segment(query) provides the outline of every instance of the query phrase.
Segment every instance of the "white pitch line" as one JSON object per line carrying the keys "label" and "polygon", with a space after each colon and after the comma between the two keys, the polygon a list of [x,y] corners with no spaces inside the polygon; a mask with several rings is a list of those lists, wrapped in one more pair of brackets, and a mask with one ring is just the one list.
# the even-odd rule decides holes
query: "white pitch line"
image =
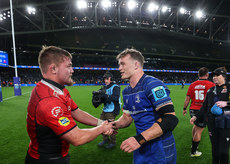
{"label": "white pitch line", "polygon": [[[3,99],[3,101],[6,100],[11,99],[19,96],[13,96],[11,97],[10,97]],[[24,95],[32,92],[30,91],[31,92],[26,92],[21,95]]]}

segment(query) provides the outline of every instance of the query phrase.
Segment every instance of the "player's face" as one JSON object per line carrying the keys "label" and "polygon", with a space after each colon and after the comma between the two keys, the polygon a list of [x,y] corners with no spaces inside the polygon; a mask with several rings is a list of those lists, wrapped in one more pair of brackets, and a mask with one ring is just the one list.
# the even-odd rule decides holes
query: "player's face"
{"label": "player's face", "polygon": [[221,85],[225,83],[225,77],[221,75],[214,75],[213,77],[213,81],[215,84],[220,86]]}
{"label": "player's face", "polygon": [[109,85],[111,82],[111,78],[109,77],[104,79],[106,85]]}
{"label": "player's face", "polygon": [[64,62],[60,63],[58,67],[57,76],[59,84],[63,85],[67,85],[69,86],[73,84],[73,81],[71,77],[72,77],[72,73],[74,72],[72,67],[72,63],[70,58],[66,57],[64,60]]}
{"label": "player's face", "polygon": [[134,73],[135,69],[135,61],[129,56],[131,55],[127,55],[119,59],[119,63],[118,61],[119,66],[119,70],[121,74],[121,79],[130,79]]}

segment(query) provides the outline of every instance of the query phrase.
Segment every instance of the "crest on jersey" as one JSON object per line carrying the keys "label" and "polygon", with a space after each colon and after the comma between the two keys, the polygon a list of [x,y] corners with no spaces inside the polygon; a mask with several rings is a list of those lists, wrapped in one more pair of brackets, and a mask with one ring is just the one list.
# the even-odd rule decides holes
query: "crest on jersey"
{"label": "crest on jersey", "polygon": [[135,101],[136,103],[140,103],[140,95],[138,93],[135,97]]}
{"label": "crest on jersey", "polygon": [[70,120],[66,117],[62,117],[58,119],[60,120],[58,121],[61,126],[66,126],[70,124]]}
{"label": "crest on jersey", "polygon": [[159,86],[152,89],[153,96],[155,100],[156,101],[157,101],[163,98],[167,97],[167,95],[164,87],[163,86]]}
{"label": "crest on jersey", "polygon": [[60,106],[56,106],[58,107],[54,107],[51,111],[51,114],[56,117],[59,117],[63,115],[63,111],[61,107]]}

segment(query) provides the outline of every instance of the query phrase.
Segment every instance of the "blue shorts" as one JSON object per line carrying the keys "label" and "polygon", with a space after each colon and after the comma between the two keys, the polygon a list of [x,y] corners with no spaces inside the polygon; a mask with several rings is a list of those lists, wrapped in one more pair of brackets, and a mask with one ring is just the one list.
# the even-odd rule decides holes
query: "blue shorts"
{"label": "blue shorts", "polygon": [[167,134],[160,137],[156,139],[149,141],[144,144],[138,149],[134,151],[134,164],[176,164],[176,158],[177,158],[175,141],[173,136],[171,132],[168,132]]}

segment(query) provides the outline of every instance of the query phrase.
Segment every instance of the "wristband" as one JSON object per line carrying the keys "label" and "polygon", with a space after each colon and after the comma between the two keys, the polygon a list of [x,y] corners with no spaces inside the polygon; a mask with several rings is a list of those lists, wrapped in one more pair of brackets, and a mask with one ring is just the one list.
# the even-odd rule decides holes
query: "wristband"
{"label": "wristband", "polygon": [[230,101],[227,101],[227,105],[229,108],[230,104]]}
{"label": "wristband", "polygon": [[187,108],[183,108],[184,112],[186,109]]}
{"label": "wristband", "polygon": [[143,144],[147,141],[146,140],[142,135],[142,134],[137,135],[139,136],[133,136],[141,146]]}
{"label": "wristband", "polygon": [[105,120],[98,119],[98,121],[97,126],[101,125],[104,121]]}

